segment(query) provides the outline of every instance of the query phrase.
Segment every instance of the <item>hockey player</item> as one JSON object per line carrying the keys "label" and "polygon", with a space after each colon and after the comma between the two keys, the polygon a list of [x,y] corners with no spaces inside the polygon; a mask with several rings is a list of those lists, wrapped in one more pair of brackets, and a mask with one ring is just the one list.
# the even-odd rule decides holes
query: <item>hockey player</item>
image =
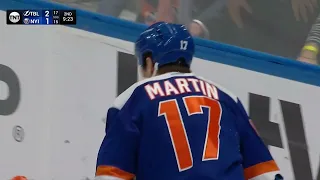
{"label": "hockey player", "polygon": [[190,67],[195,49],[193,39],[185,27],[181,25],[177,25],[160,22],[151,26],[140,35],[135,45],[136,54],[143,75],[146,79],[136,83],[129,88],[116,99],[113,106],[108,111],[106,129],[106,134],[101,145],[97,159],[96,180],[131,180],[135,178],[139,180],[273,180],[281,178],[278,167],[264,144],[250,124],[247,113],[238,98],[217,84],[192,73]]}

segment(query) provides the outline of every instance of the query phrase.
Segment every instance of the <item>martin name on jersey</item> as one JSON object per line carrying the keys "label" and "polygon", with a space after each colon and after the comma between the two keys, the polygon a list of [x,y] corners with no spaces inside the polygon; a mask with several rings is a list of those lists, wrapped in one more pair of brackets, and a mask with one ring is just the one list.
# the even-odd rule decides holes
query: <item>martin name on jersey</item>
{"label": "martin name on jersey", "polygon": [[279,174],[279,169],[266,147],[250,124],[248,116],[239,99],[217,84],[190,73],[181,73],[173,72],[156,76],[136,83],[119,96],[112,107],[108,110],[106,129],[106,134],[101,145],[97,159],[96,180],[130,180],[134,178],[138,180],[274,180],[276,175]]}

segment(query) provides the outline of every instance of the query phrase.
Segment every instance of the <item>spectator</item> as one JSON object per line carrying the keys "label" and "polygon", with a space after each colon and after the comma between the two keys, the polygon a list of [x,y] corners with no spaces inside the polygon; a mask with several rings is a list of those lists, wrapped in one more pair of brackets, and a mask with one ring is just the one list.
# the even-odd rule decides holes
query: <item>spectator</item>
{"label": "spectator", "polygon": [[259,1],[250,1],[250,6],[246,0],[218,0],[210,1],[200,0],[196,1],[190,0],[182,0],[178,10],[178,22],[182,22],[185,24],[190,21],[189,27],[190,31],[193,35],[207,38],[210,31],[210,39],[247,48],[266,52],[291,58],[295,58],[301,47],[309,27],[311,26],[309,22],[315,19],[313,13],[316,9],[318,0],[292,0],[288,2],[283,2],[279,0]]}
{"label": "spectator", "polygon": [[[208,38],[209,32],[207,28],[202,21],[208,21],[215,16],[218,16],[219,12],[225,5],[225,0],[216,0],[217,3],[213,3],[209,8],[206,8],[209,2],[210,5],[211,0],[202,0],[201,3],[197,3],[197,7],[194,6],[193,0],[160,0],[162,1],[154,0],[140,0],[143,8],[142,9],[143,22],[149,25],[159,21],[173,22],[181,24],[186,24],[186,25],[190,24],[190,28],[192,35],[199,36]],[[198,16],[198,19],[194,19],[193,16]],[[203,9],[204,7],[204,11],[198,9]]]}
{"label": "spectator", "polygon": [[304,62],[312,64],[320,64],[317,59],[319,50],[320,42],[320,14],[317,18],[315,23],[314,23],[308,36],[305,44],[301,51],[300,55],[298,58],[298,60]]}
{"label": "spectator", "polygon": [[111,16],[118,17],[124,8],[125,8],[127,0],[101,0],[99,3],[97,10],[97,12],[103,14]]}
{"label": "spectator", "polygon": [[155,0],[140,0],[140,4],[142,7],[141,12],[141,16],[140,21],[141,21],[146,24],[150,25],[158,21],[160,21],[171,22],[171,23],[175,22],[175,10],[178,5],[178,0],[159,0],[161,1]]}
{"label": "spectator", "polygon": [[[159,21],[173,22],[187,25],[190,31],[193,35],[233,45],[260,51],[289,58],[296,59],[298,54],[302,54],[297,58],[302,61],[309,61],[304,58],[310,55],[315,56],[307,46],[301,50],[301,46],[305,43],[307,35],[319,12],[317,5],[318,0],[269,0],[265,1],[247,0],[149,0],[59,0],[53,0],[66,3],[70,1],[79,3],[80,8],[84,4],[91,4],[100,3],[98,7],[98,13],[109,15],[135,21],[137,20],[137,13],[139,16],[138,21],[149,25]],[[308,39],[306,45],[318,46],[317,42],[310,43]],[[315,59],[313,58],[310,63],[314,63]]]}
{"label": "spectator", "polygon": [[220,18],[223,14],[224,9],[227,8],[230,17],[232,21],[236,24],[238,28],[243,28],[243,22],[242,17],[240,13],[242,9],[249,13],[252,13],[252,11],[246,0],[217,0],[213,1],[211,0],[207,0],[197,1],[197,3],[194,3],[194,0],[185,0],[181,1],[179,6],[177,18],[179,23],[185,24],[189,24],[189,28],[191,33],[195,36],[199,36],[205,38],[209,38],[209,32],[215,32],[216,25],[212,23],[212,20]]}
{"label": "spectator", "polygon": [[297,21],[300,21],[301,19],[305,22],[308,22],[308,15],[313,13],[318,5],[316,4],[318,4],[317,0],[291,0],[292,9],[295,17]]}

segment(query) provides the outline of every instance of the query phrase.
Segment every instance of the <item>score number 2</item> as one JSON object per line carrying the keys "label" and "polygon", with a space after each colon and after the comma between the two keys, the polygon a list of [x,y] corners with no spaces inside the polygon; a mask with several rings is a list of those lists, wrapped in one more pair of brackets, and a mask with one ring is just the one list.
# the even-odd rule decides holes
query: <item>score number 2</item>
{"label": "score number 2", "polygon": [[[197,114],[203,114],[203,108],[209,108],[207,130],[202,159],[202,161],[217,160],[219,156],[219,147],[220,143],[219,136],[221,127],[220,126],[220,122],[222,111],[221,107],[219,102],[210,98],[203,96],[189,96],[183,98],[184,104],[187,110],[188,116],[191,116]],[[187,135],[181,115],[177,100],[171,99],[159,103],[159,109],[158,116],[163,116],[165,117],[168,128],[173,146],[178,166],[180,172],[188,169],[192,168],[193,164],[193,159]]]}

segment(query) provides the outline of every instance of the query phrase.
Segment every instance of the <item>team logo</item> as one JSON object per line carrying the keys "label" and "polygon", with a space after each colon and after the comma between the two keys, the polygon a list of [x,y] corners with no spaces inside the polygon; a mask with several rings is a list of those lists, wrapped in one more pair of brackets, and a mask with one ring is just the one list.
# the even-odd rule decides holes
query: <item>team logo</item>
{"label": "team logo", "polygon": [[20,14],[17,12],[11,12],[9,15],[9,21],[13,23],[15,23],[19,22],[20,18]]}
{"label": "team logo", "polygon": [[30,20],[29,18],[24,18],[23,22],[25,23],[23,24],[29,24]]}
{"label": "team logo", "polygon": [[31,16],[35,17],[39,16],[39,12],[37,11],[32,11],[26,10],[28,11],[24,11],[23,16],[26,17]]}
{"label": "team logo", "polygon": [[30,12],[31,11],[25,11],[23,14],[23,16],[26,16],[24,17],[29,16]]}

